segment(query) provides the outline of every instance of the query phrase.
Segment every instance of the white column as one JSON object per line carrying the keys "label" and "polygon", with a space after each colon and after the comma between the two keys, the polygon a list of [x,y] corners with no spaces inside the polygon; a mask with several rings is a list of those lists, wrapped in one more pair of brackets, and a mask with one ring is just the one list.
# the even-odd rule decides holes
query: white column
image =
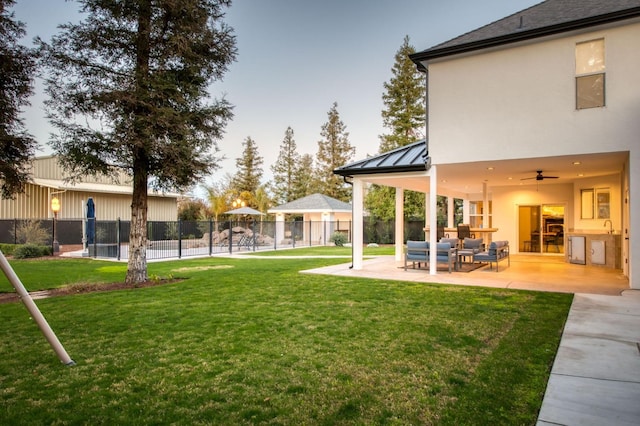
{"label": "white column", "polygon": [[463,199],[463,224],[470,224],[470,203],[469,199]]}
{"label": "white column", "polygon": [[[488,196],[487,183],[483,181],[483,187],[482,185],[483,193],[483,213],[482,228],[489,228],[489,200]],[[484,241],[488,246],[491,242],[492,233],[484,233]],[[477,236],[476,234],[476,238],[483,237],[483,235]]]}
{"label": "white column", "polygon": [[404,193],[403,188],[397,187],[395,189],[395,261],[403,261],[404,237]]}
{"label": "white column", "polygon": [[363,203],[363,181],[358,178],[354,178],[353,183],[353,194],[352,198],[353,206],[353,215],[352,219],[353,227],[353,239],[352,243],[353,257],[353,270],[361,270],[363,266],[363,210],[364,212]]}
{"label": "white column", "polygon": [[276,216],[276,224],[275,235],[276,245],[280,245],[284,239],[284,230],[285,226],[284,219],[284,214],[282,213],[277,213]]}
{"label": "white column", "polygon": [[429,205],[433,207],[429,209],[429,216],[427,216],[430,231],[429,240],[430,251],[429,256],[429,275],[437,275],[437,251],[435,250],[437,242],[437,173],[436,166],[432,165],[430,169],[430,182]]}
{"label": "white column", "polygon": [[447,211],[448,213],[447,218],[447,222],[446,227],[453,227],[454,223],[454,198],[448,195],[447,200]]}

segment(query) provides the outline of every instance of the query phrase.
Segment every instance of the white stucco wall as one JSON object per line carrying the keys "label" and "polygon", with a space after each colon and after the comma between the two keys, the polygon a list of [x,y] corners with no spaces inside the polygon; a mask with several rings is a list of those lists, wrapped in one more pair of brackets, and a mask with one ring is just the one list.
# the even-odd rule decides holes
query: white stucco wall
{"label": "white stucco wall", "polygon": [[[628,240],[629,267],[628,271],[631,288],[640,288],[640,239],[633,235],[640,233],[640,196],[636,196],[640,182],[640,48],[640,23],[623,22],[616,27],[595,29],[493,50],[425,64],[429,70],[428,92],[429,118],[429,151],[433,165],[480,161],[611,152],[629,152],[629,164],[613,185],[617,188],[612,195],[614,225]],[[575,43],[599,38],[605,39],[606,107],[575,110]],[[502,214],[512,215],[508,227],[515,228],[518,191],[490,187],[493,201],[493,224],[500,223]],[[608,177],[578,184],[565,196],[575,229],[597,229],[602,227],[602,221],[580,221],[578,208],[580,187],[608,185]],[[496,238],[512,239],[515,231],[501,230]],[[556,202],[566,195],[564,191],[550,196],[550,202]],[[628,210],[624,198],[628,186]]]}
{"label": "white stucco wall", "polygon": [[[639,144],[640,124],[638,113],[640,106],[640,51],[637,47],[640,39],[640,23],[628,27],[598,31],[436,63],[429,64],[429,150],[433,162],[438,164],[474,161],[622,151],[637,149]],[[603,37],[605,42],[606,84],[606,107],[581,110],[575,110],[575,43]]]}

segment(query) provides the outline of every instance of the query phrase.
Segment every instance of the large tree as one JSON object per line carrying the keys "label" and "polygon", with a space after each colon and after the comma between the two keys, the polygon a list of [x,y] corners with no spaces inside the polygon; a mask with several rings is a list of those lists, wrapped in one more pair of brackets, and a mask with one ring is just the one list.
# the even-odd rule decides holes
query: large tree
{"label": "large tree", "polygon": [[[255,196],[256,192],[259,187],[263,172],[262,167],[263,161],[263,157],[259,155],[258,148],[255,142],[249,136],[242,144],[244,148],[241,157],[236,158],[236,171],[231,184],[232,190],[236,193],[240,194],[244,192],[251,194],[252,200]],[[244,201],[249,202],[249,200]]]}
{"label": "large tree", "polygon": [[12,0],[0,0],[0,179],[1,183],[0,190],[3,198],[11,198],[17,193],[23,191],[24,187],[30,176],[30,161],[33,157],[38,146],[34,138],[26,132],[23,121],[20,116],[22,108],[29,105],[28,97],[33,93],[33,78],[35,71],[34,53],[25,47],[20,45],[17,41],[25,35],[24,23],[14,20],[14,14],[6,10],[16,2]]}
{"label": "large tree", "polygon": [[286,203],[294,200],[294,182],[296,170],[300,163],[300,155],[297,151],[297,147],[294,137],[294,132],[292,128],[288,127],[285,132],[285,136],[280,146],[280,150],[276,161],[271,167],[273,178],[272,188],[275,201],[279,204]]}
{"label": "large tree", "polygon": [[313,157],[311,154],[303,154],[300,158],[300,160],[294,171],[291,196],[292,200],[295,200],[310,195],[319,191],[319,180],[316,175]]}
{"label": "large tree", "polygon": [[224,100],[210,100],[207,90],[211,81],[221,79],[236,56],[236,44],[232,29],[223,22],[225,8],[230,5],[230,0],[81,0],[81,10],[86,18],[78,24],[66,23],[49,44],[39,40],[44,62],[48,69],[47,90],[50,98],[47,103],[49,119],[60,132],[50,141],[63,166],[73,178],[78,179],[87,174],[114,176],[119,168],[131,174],[133,186],[129,258],[126,282],[135,283],[147,280],[146,248],[147,242],[147,193],[149,184],[157,189],[181,190],[189,187],[215,169],[217,148],[216,140],[220,138],[227,122],[232,116],[232,107]]}
{"label": "large tree", "polygon": [[380,153],[386,152],[399,147],[404,146],[424,138],[426,122],[426,113],[424,101],[426,94],[426,78],[424,74],[418,71],[414,63],[410,60],[409,55],[415,53],[415,48],[409,44],[409,37],[405,36],[403,43],[395,55],[395,60],[392,69],[392,76],[390,80],[384,83],[384,92],[382,97],[384,105],[382,115],[384,127],[391,132],[381,136]]}
{"label": "large tree", "polygon": [[[417,70],[416,66],[409,58],[410,54],[415,53],[415,48],[409,44],[409,37],[405,36],[403,43],[395,55],[395,59],[390,80],[384,83],[384,92],[382,97],[384,105],[382,115],[384,127],[388,129],[389,133],[381,136],[379,152],[383,153],[412,143],[424,137],[426,122],[426,113],[424,103],[425,95],[425,76]],[[395,190],[392,188],[375,185],[368,190],[365,200],[366,207],[373,216],[380,219],[389,220],[395,218]],[[405,217],[424,217],[425,207],[425,195],[411,191],[406,191],[404,205]]]}
{"label": "large tree", "polygon": [[346,164],[351,161],[355,153],[355,149],[349,142],[348,138],[349,134],[339,115],[337,102],[334,102],[328,114],[328,121],[321,127],[321,135],[322,139],[318,143],[318,151],[316,157],[316,172],[319,179],[320,188],[320,192],[328,196],[344,201],[348,201],[351,195],[349,186],[344,183],[342,177],[333,173],[335,169]]}

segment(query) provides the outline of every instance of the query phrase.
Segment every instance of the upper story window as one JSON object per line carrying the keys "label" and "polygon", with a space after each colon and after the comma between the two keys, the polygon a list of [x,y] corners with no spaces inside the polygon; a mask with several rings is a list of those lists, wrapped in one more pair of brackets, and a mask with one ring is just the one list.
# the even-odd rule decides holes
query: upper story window
{"label": "upper story window", "polygon": [[604,39],[598,39],[576,44],[576,109],[582,109],[600,107],[605,106],[605,72]]}

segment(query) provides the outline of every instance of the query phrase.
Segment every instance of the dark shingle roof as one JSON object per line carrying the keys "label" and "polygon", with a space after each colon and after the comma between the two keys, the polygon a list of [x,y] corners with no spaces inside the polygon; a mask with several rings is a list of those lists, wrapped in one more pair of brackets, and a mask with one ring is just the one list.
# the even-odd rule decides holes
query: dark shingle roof
{"label": "dark shingle roof", "polygon": [[306,211],[326,211],[330,212],[343,211],[351,211],[351,205],[323,194],[316,193],[281,205],[270,209],[269,212],[274,212],[285,211],[290,212],[292,211],[302,213]]}
{"label": "dark shingle roof", "polygon": [[357,161],[335,169],[333,173],[344,176],[350,176],[358,174],[368,174],[398,172],[415,171],[423,171],[428,169],[429,165],[429,159],[425,140],[422,140],[363,160]]}
{"label": "dark shingle roof", "polygon": [[420,52],[410,55],[411,59],[418,64],[422,61],[511,43],[614,22],[625,19],[640,17],[640,0],[548,0],[470,32]]}

